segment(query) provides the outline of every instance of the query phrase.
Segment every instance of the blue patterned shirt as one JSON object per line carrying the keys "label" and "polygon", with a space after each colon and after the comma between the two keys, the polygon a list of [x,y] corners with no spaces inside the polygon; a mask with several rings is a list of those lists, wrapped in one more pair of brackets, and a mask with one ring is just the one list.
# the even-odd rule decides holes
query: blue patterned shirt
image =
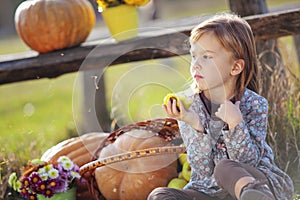
{"label": "blue patterned shirt", "polygon": [[186,185],[185,189],[194,189],[203,192],[212,196],[226,196],[228,193],[218,186],[213,175],[214,168],[218,161],[226,158],[253,166],[260,170],[265,174],[273,188],[276,199],[281,200],[287,200],[292,199],[294,187],[292,181],[289,176],[276,166],[274,162],[274,155],[271,148],[266,142],[268,115],[268,103],[266,99],[250,90],[246,89],[240,103],[240,109],[244,120],[231,130],[223,130],[224,123],[220,120],[213,120],[206,109],[204,104],[199,95],[195,94],[193,103],[190,108],[196,112],[201,120],[201,124],[204,125],[205,133],[197,131],[185,122],[179,121],[179,126],[182,138],[187,149],[188,159],[192,169],[191,181]]}

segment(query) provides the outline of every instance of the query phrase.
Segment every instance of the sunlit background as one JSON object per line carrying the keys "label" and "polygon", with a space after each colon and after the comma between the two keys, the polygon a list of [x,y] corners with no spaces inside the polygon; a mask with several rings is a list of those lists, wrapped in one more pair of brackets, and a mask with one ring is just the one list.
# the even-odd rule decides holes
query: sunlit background
{"label": "sunlit background", "polygon": [[[18,163],[23,163],[32,158],[40,157],[42,153],[50,147],[65,139],[94,130],[86,125],[88,121],[81,112],[89,112],[82,102],[89,96],[84,96],[82,90],[84,81],[79,73],[70,73],[54,79],[43,79],[0,85],[0,176],[3,176],[5,170],[9,164]],[[187,88],[186,83],[189,79],[189,56],[180,56],[173,58],[153,60],[119,65],[107,68],[104,75],[106,92],[107,108],[112,120],[116,118],[119,126],[138,121],[153,118],[164,117],[161,107],[162,100],[165,94]],[[171,20],[191,16],[209,14],[230,10],[226,0],[156,0],[156,7],[151,3],[139,9],[141,27],[146,26],[151,20]],[[14,12],[21,0],[1,0],[0,15],[0,57],[7,54],[18,53],[30,50],[20,39],[16,33],[13,20]],[[299,75],[299,68],[292,37],[279,38],[279,44],[284,62]],[[266,0],[270,12],[292,8],[300,7],[299,0]],[[97,22],[88,39],[89,41],[109,37],[109,33],[99,13],[97,13]],[[96,13],[96,2],[90,1],[94,5]],[[74,114],[78,117],[75,121]]]}

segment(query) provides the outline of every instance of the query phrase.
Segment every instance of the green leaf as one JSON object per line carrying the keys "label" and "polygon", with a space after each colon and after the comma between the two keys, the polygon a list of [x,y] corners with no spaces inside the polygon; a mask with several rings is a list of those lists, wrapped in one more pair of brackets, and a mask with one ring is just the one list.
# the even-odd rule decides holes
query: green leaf
{"label": "green leaf", "polygon": [[9,177],[8,182],[11,187],[13,187],[17,181],[17,176],[15,172],[13,172]]}
{"label": "green leaf", "polygon": [[18,180],[17,180],[14,185],[13,188],[14,190],[20,192],[21,182]]}
{"label": "green leaf", "polygon": [[45,164],[43,163],[45,162],[39,159],[35,159],[31,160],[31,162],[32,164],[37,166]]}

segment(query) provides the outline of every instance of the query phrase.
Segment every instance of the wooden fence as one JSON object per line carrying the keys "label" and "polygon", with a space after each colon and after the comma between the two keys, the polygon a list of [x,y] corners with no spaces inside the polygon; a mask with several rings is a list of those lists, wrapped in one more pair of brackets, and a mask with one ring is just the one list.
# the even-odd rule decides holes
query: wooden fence
{"label": "wooden fence", "polygon": [[[0,84],[3,84],[28,80],[44,78],[53,78],[68,73],[79,71],[82,63],[89,54],[93,51],[94,56],[89,57],[90,62],[89,66],[84,67],[83,70],[100,69],[116,64],[144,60],[169,57],[174,56],[188,54],[189,50],[186,44],[186,38],[181,35],[189,35],[191,29],[203,19],[203,17],[193,17],[179,20],[175,22],[159,22],[148,25],[152,27],[159,27],[166,28],[159,31],[150,31],[142,32],[138,38],[117,43],[112,40],[102,40],[85,43],[80,46],[73,48],[61,50],[44,54],[40,54],[32,51],[21,54],[5,55],[0,57]],[[255,36],[257,40],[263,40],[285,36],[300,34],[300,8],[297,9],[280,12],[257,15],[245,17],[252,28]],[[116,59],[108,63],[108,59],[116,56]],[[135,49],[135,50],[127,52],[128,49]],[[97,63],[92,63],[94,58]]]}

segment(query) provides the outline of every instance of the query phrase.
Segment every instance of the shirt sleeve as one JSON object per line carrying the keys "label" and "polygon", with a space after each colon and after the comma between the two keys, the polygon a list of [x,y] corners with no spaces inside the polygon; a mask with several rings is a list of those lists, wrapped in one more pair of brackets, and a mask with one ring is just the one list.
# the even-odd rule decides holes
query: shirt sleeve
{"label": "shirt sleeve", "polygon": [[211,158],[211,149],[212,151],[211,140],[210,135],[203,132],[198,131],[194,129],[188,124],[184,122],[180,121],[178,122],[182,138],[187,148],[188,161],[190,164],[193,170],[196,171],[204,177],[209,177],[213,174],[213,170],[214,164],[212,159]]}
{"label": "shirt sleeve", "polygon": [[257,166],[263,156],[264,150],[265,141],[267,133],[267,129],[268,103],[266,99],[262,97],[258,96],[255,98],[250,100],[248,104],[244,107],[250,108],[243,112],[243,121],[238,124],[237,126],[230,130],[223,133],[228,153],[230,159],[250,164],[252,166]]}

